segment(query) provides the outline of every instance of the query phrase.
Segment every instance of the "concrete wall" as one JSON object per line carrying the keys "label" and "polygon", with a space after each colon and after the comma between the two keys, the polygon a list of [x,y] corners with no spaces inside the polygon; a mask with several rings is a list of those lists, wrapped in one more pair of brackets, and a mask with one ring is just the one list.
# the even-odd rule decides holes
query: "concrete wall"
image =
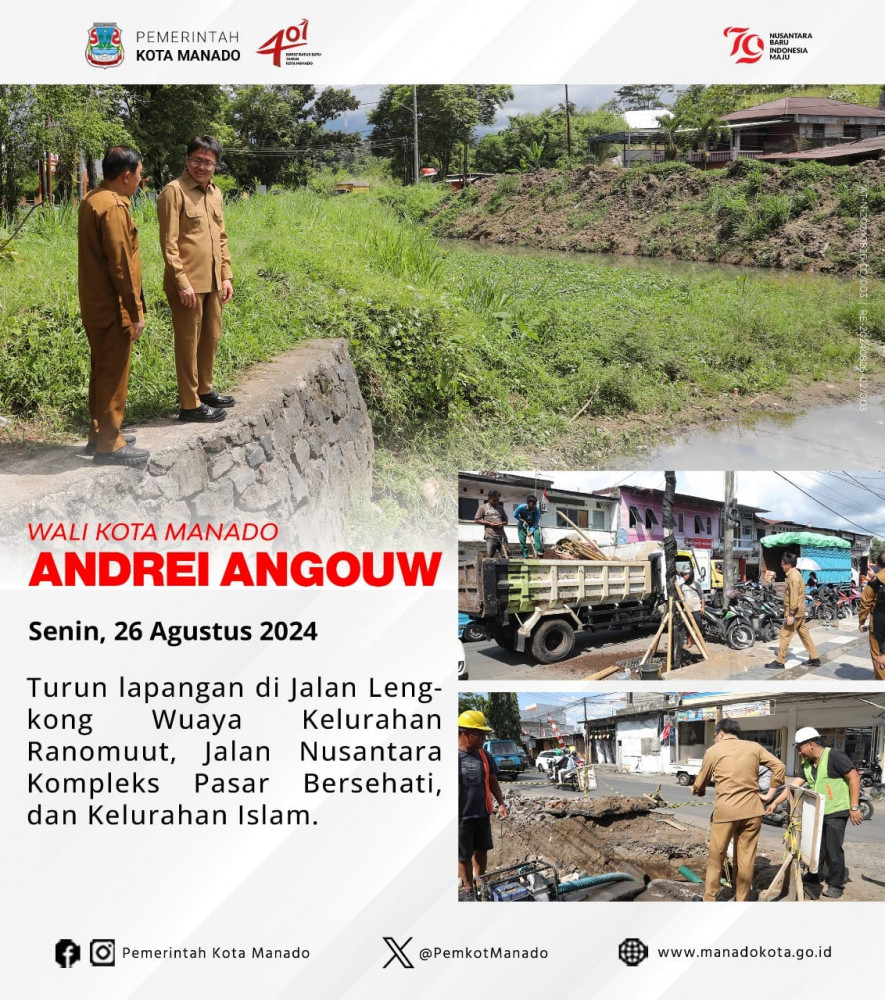
{"label": "concrete wall", "polygon": [[281,527],[279,544],[327,550],[341,544],[347,507],[370,496],[373,462],[372,429],[345,340],[316,340],[254,368],[235,392],[237,404],[221,423],[209,425],[183,424],[171,417],[135,428],[139,445],[151,449],[151,459],[145,471],[99,467],[81,457],[82,444],[23,459],[4,468],[2,499],[0,503],[0,544],[24,542],[27,522],[152,522],[158,526],[168,523],[274,521]]}

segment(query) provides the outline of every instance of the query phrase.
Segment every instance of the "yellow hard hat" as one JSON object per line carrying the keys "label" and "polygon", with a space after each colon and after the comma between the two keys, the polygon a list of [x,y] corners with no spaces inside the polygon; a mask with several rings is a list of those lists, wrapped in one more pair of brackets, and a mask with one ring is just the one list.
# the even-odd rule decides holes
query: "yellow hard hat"
{"label": "yellow hard hat", "polygon": [[482,712],[475,710],[469,710],[461,713],[458,719],[458,727],[463,728],[481,730],[488,732],[493,732],[492,728],[487,726],[485,717]]}

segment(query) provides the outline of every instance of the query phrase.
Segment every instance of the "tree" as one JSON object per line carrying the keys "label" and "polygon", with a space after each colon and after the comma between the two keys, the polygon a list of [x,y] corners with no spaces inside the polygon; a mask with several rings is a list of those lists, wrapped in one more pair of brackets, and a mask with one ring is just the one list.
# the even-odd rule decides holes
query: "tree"
{"label": "tree", "polygon": [[661,94],[672,89],[672,85],[666,84],[658,85],[626,85],[619,88],[615,91],[617,98],[617,106],[620,111],[650,109],[661,105]]}
{"label": "tree", "polygon": [[488,697],[488,709],[486,713],[487,724],[493,728],[495,739],[511,739],[518,742],[522,742],[522,731],[517,693],[509,692],[491,692]]}
{"label": "tree", "polygon": [[488,711],[488,698],[484,695],[480,693],[459,693],[458,698],[458,709],[459,715],[465,711],[474,710],[481,711],[485,715]]}
{"label": "tree", "polygon": [[113,144],[133,144],[133,139],[119,117],[124,92],[120,86],[67,85],[37,87],[36,116],[42,127],[44,147],[56,155],[55,188],[59,200],[70,200],[77,195],[77,179],[81,156],[86,166],[90,187],[94,187],[98,179],[95,164]]}
{"label": "tree", "polygon": [[[476,129],[481,125],[492,126],[500,108],[513,97],[513,89],[505,85],[418,85],[417,90],[418,145],[423,163],[435,162],[443,176],[449,173],[456,156],[460,153],[461,167],[465,169],[468,151],[476,143]],[[395,175],[406,176],[411,162],[414,122],[411,86],[388,86],[382,90],[378,103],[370,112],[368,118],[373,128],[369,139],[373,154],[389,158]]]}
{"label": "tree", "polygon": [[589,141],[592,137],[626,130],[626,122],[620,114],[609,110],[577,110],[572,112],[573,148],[576,154],[570,162],[567,157],[566,123],[562,105],[556,109],[546,109],[542,112],[511,116],[507,126],[500,132],[483,137],[476,150],[475,162],[478,169],[500,172],[512,169],[533,169],[566,166],[575,160],[601,162],[611,156],[611,144],[595,144],[591,147]]}
{"label": "tree", "polygon": [[227,123],[228,96],[223,87],[216,85],[188,85],[148,84],[123,87],[122,119],[144,159],[144,172],[159,189],[184,170],[186,146],[193,137],[202,134],[212,134],[225,146],[233,139],[233,131]]}
{"label": "tree", "polygon": [[885,550],[885,539],[874,537],[871,543],[871,551],[870,560],[872,564],[877,560],[879,555]]}
{"label": "tree", "polygon": [[34,111],[36,100],[35,88],[25,85],[0,85],[0,221],[14,215],[23,193],[24,177],[30,166],[40,154],[39,132]]}
{"label": "tree", "polygon": [[321,161],[337,149],[351,148],[360,144],[361,136],[325,129],[326,124],[347,110],[356,110],[359,100],[349,91],[328,87],[318,94],[315,87],[290,85],[278,86],[255,85],[235,88],[230,104],[231,120],[234,131],[234,145],[225,156],[232,171],[242,185],[256,178],[260,183],[270,186],[281,181],[297,184],[306,184],[306,164]]}

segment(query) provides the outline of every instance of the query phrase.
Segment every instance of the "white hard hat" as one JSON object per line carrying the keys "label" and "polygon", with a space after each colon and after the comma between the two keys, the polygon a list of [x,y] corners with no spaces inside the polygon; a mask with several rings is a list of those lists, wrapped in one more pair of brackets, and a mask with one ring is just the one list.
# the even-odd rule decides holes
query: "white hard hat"
{"label": "white hard hat", "polygon": [[814,727],[806,726],[796,731],[793,744],[797,746],[807,741],[814,739],[821,739],[820,734]]}

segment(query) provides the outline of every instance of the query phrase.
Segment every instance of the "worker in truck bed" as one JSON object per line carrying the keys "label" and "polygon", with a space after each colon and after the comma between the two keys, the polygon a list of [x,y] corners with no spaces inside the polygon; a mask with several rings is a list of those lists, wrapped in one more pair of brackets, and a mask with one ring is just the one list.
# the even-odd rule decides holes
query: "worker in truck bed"
{"label": "worker in truck bed", "polygon": [[531,536],[534,544],[534,555],[540,558],[542,551],[542,539],[539,525],[541,513],[537,505],[537,498],[533,495],[528,495],[525,502],[514,509],[514,517],[518,525],[518,536],[523,558],[529,558],[528,537]]}
{"label": "worker in truck bed", "polygon": [[500,499],[500,491],[493,489],[488,492],[486,504],[480,505],[474,518],[474,522],[484,525],[484,537],[486,545],[486,555],[491,558],[497,555],[507,559],[508,553],[506,547],[505,525],[509,522]]}

